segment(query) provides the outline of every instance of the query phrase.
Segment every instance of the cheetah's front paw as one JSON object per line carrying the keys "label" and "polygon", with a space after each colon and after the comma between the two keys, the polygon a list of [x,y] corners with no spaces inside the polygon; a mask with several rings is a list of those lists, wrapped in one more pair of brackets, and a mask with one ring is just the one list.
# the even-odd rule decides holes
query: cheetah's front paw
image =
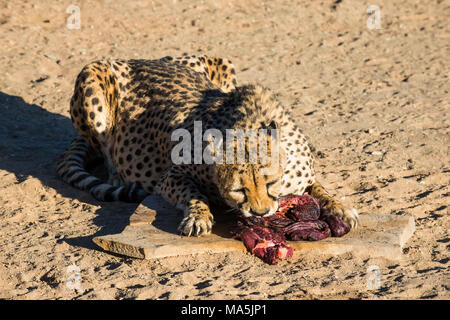
{"label": "cheetah's front paw", "polygon": [[208,208],[197,208],[193,209],[190,209],[188,213],[185,217],[181,222],[177,230],[182,234],[188,236],[198,236],[207,235],[211,233],[212,227],[214,223],[213,215],[211,213]]}

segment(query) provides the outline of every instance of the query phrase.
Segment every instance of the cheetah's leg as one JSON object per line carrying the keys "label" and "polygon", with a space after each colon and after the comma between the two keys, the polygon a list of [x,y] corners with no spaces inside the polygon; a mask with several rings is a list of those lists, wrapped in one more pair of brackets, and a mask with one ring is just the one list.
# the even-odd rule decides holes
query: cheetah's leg
{"label": "cheetah's leg", "polygon": [[105,158],[104,163],[107,169],[108,176],[107,183],[110,184],[114,186],[119,186],[124,185],[124,183],[120,176],[117,172],[109,153],[103,153],[105,154]]}
{"label": "cheetah's leg", "polygon": [[172,166],[162,175],[156,188],[156,191],[172,204],[184,211],[184,218],[179,225],[178,229],[181,234],[188,236],[200,236],[209,234],[214,223],[214,219],[210,210],[207,197],[201,193],[192,178],[185,173],[176,166]]}
{"label": "cheetah's leg", "polygon": [[359,223],[359,217],[356,209],[346,207],[337,200],[328,194],[321,184],[317,182],[315,182],[305,190],[310,193],[310,195],[318,200],[321,206],[326,209],[331,213],[347,222],[352,228],[356,228]]}
{"label": "cheetah's leg", "polygon": [[99,152],[103,156],[105,165],[108,173],[108,183],[114,186],[119,186],[123,184],[116,170],[112,160],[113,143],[112,138],[115,111],[117,107],[118,85],[113,70],[114,61],[109,61],[104,60],[91,63],[84,67],[77,78],[74,94],[71,100],[71,116],[74,126],[83,137],[88,140],[91,147]]}

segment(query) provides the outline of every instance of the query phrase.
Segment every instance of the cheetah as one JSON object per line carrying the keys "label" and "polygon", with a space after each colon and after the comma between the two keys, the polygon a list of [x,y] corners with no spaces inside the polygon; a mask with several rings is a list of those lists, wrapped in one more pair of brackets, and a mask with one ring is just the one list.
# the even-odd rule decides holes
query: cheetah
{"label": "cheetah", "polygon": [[[269,89],[257,84],[238,85],[234,66],[229,59],[204,56],[185,55],[176,58],[169,57],[153,60],[99,60],[86,65],[77,77],[74,92],[70,102],[70,113],[73,124],[79,134],[57,162],[57,171],[64,181],[80,189],[89,191],[97,200],[139,202],[148,194],[156,193],[184,212],[184,217],[178,227],[179,232],[186,236],[202,236],[210,233],[215,222],[209,206],[216,203],[243,217],[271,215],[277,210],[279,197],[294,194],[300,195],[306,192],[318,199],[321,205],[337,216],[348,222],[353,228],[357,227],[359,219],[355,209],[345,206],[328,194],[320,183],[316,181],[311,149],[302,131],[292,118],[289,109],[283,107]],[[252,144],[248,138],[243,145],[245,162],[225,162],[173,163],[173,151],[179,141],[174,140],[172,134],[179,129],[194,134],[195,126],[200,121],[203,130],[211,129],[224,135],[230,129],[256,132],[257,142]],[[94,176],[86,170],[87,160],[95,156],[101,156],[108,171],[108,180],[104,181]],[[224,144],[212,144],[207,138],[200,142],[202,149],[213,146],[211,153],[217,155],[221,152],[235,158],[231,151],[237,148],[237,138],[226,142],[231,148],[224,148]],[[266,142],[268,147],[259,162],[250,162],[250,149]],[[273,155],[278,155],[275,162]]]}

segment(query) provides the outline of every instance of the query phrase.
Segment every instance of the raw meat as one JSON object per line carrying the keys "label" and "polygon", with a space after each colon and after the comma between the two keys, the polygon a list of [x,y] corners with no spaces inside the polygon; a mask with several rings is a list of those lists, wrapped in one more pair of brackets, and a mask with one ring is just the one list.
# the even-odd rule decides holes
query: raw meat
{"label": "raw meat", "polygon": [[282,233],[275,232],[267,228],[256,225],[252,226],[247,226],[242,223],[238,223],[236,233],[243,242],[248,250],[269,264],[276,264],[278,259],[288,258],[292,256],[293,252],[292,248],[285,244],[285,239]]}
{"label": "raw meat", "polygon": [[350,225],[346,223],[341,219],[332,214],[327,210],[326,209],[322,209],[321,211],[320,220],[325,221],[329,226],[333,237],[340,237],[344,235],[350,231]]}
{"label": "raw meat", "polygon": [[320,213],[320,206],[317,200],[310,196],[305,194],[301,196],[290,196],[280,199],[280,204],[277,213],[291,219],[295,221],[306,221],[315,220],[319,219]]}
{"label": "raw meat", "polygon": [[321,240],[330,236],[331,234],[330,228],[326,222],[319,220],[313,221],[303,221],[295,222],[284,228],[280,230],[286,235],[287,239],[295,241],[303,240],[312,241],[316,241]]}
{"label": "raw meat", "polygon": [[331,214],[328,210],[321,208],[317,200],[307,194],[300,196],[291,196],[281,199],[278,211],[274,214],[270,216],[261,218],[255,217],[248,218],[239,222],[237,228],[233,231],[234,237],[242,240],[248,250],[265,261],[270,264],[276,264],[278,259],[288,258],[292,256],[293,252],[292,248],[285,243],[286,239],[294,241],[304,240],[311,241],[316,241],[321,240],[330,236],[337,237],[341,237],[350,231],[350,226],[339,218]]}

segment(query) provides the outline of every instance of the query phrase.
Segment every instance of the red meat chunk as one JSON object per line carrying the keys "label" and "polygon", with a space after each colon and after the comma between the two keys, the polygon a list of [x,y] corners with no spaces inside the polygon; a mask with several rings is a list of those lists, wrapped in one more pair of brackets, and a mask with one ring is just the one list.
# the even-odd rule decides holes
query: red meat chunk
{"label": "red meat chunk", "polygon": [[348,233],[351,229],[350,225],[346,223],[341,219],[332,214],[327,210],[326,209],[322,209],[321,211],[320,220],[325,221],[329,226],[331,230],[331,233],[333,237],[340,237]]}
{"label": "red meat chunk", "polygon": [[278,258],[287,258],[292,256],[293,252],[292,248],[285,243],[286,239],[294,241],[305,240],[312,241],[316,241],[324,239],[330,236],[337,237],[341,237],[350,231],[350,226],[339,218],[333,215],[325,209],[321,209],[317,200],[307,194],[300,196],[291,196],[281,199],[278,211],[274,214],[268,217],[252,217],[238,223],[238,227],[233,232],[235,237],[242,240],[248,250],[265,261],[266,263],[276,264]]}
{"label": "red meat chunk", "polygon": [[315,220],[319,219],[320,213],[320,206],[317,200],[306,194],[301,196],[289,196],[284,198],[280,200],[280,204],[277,213],[283,215],[292,220],[297,221],[308,221]]}
{"label": "red meat chunk", "polygon": [[303,221],[295,222],[286,227],[281,230],[286,236],[290,240],[297,241],[301,240],[316,241],[324,239],[330,236],[331,234],[330,228],[326,222],[319,220],[313,221]]}
{"label": "red meat chunk", "polygon": [[288,258],[292,256],[293,252],[292,248],[288,245],[285,244],[285,239],[283,234],[275,232],[267,228],[256,225],[249,227],[239,222],[236,232],[236,237],[240,238],[244,243],[247,249],[267,263],[270,264],[276,264],[278,259]]}

